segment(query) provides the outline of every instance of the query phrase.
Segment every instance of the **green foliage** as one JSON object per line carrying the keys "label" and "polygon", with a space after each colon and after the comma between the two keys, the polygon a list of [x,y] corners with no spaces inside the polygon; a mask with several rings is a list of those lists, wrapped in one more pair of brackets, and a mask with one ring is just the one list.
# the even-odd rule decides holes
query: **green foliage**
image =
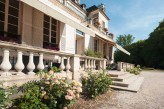
{"label": "green foliage", "polygon": [[6,109],[11,102],[9,98],[9,96],[16,92],[16,88],[14,85],[13,87],[9,87],[5,89],[1,88],[0,89],[0,109]]}
{"label": "green foliage", "polygon": [[103,54],[100,52],[95,52],[89,49],[87,50],[85,50],[84,54],[87,56],[95,57],[99,58],[103,58]]}
{"label": "green foliage", "polygon": [[131,73],[136,75],[140,74],[140,73],[142,70],[138,64],[137,66],[132,69],[127,69],[127,71]]}
{"label": "green foliage", "polygon": [[136,64],[143,65],[141,66],[145,65],[144,57],[142,53],[142,51],[144,48],[145,44],[145,40],[142,40],[138,41],[128,46],[123,47],[132,54],[129,56],[124,53],[120,51],[115,51],[114,57],[115,61],[116,62],[120,61],[125,62]]}
{"label": "green foliage", "polygon": [[61,70],[55,66],[54,66],[50,68],[52,69],[51,70],[55,72],[60,72]]}
{"label": "green foliage", "polygon": [[84,94],[85,96],[90,98],[94,98],[100,94],[102,94],[106,92],[109,88],[110,86],[108,85],[111,85],[111,81],[112,83],[110,76],[105,73],[105,71],[101,72],[88,72],[88,74],[84,74],[81,79],[83,86]]}
{"label": "green foliage", "polygon": [[5,93],[5,89],[1,88],[0,89],[0,108],[4,108],[8,97],[7,97]]}
{"label": "green foliage", "polygon": [[45,73],[45,77],[38,81],[32,81],[27,83],[22,86],[19,90],[23,92],[23,95],[20,97],[14,100],[11,108],[14,109],[62,109],[65,107],[69,107],[69,105],[73,103],[79,96],[79,92],[80,94],[82,91],[82,86],[79,82],[73,81],[68,83],[66,79],[67,78],[61,78],[63,77],[59,74],[54,75],[53,73],[47,74],[49,73]]}
{"label": "green foliage", "polygon": [[123,47],[130,45],[131,45],[135,38],[131,35],[129,34],[127,35],[119,35],[116,39],[116,43],[122,46]]}
{"label": "green foliage", "polygon": [[121,41],[123,41],[122,44],[123,42],[122,47],[123,45],[125,49],[131,53],[130,57],[120,51],[115,51],[115,62],[121,61],[131,63],[138,64],[142,66],[157,68],[164,69],[164,57],[163,59],[164,53],[164,21],[162,21],[156,29],[151,33],[150,32],[150,37],[148,39],[141,41],[139,41],[129,45],[129,44],[125,45],[123,39],[119,38],[119,41],[117,43],[121,45]]}

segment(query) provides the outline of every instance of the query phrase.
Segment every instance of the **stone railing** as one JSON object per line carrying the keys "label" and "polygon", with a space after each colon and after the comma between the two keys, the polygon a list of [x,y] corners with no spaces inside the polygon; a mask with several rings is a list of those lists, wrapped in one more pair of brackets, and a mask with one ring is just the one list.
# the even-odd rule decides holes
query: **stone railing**
{"label": "stone railing", "polygon": [[130,63],[120,62],[118,62],[117,66],[117,70],[120,71],[127,71],[125,70],[130,69],[134,68],[135,65]]}
{"label": "stone railing", "polygon": [[4,86],[12,86],[13,84],[22,85],[22,84],[31,80],[35,80],[39,79],[39,76],[35,76],[36,72],[44,70],[49,70],[52,66],[56,66],[60,68],[60,73],[64,76],[70,79],[74,79],[79,80],[81,75],[80,75],[79,71],[95,70],[104,69],[106,68],[106,59],[92,57],[77,55],[61,52],[56,51],[47,49],[19,44],[7,42],[0,41],[0,84],[2,81]]}
{"label": "stone railing", "polygon": [[45,67],[52,67],[52,63],[55,62],[59,65],[61,72],[62,75],[69,76],[67,75],[70,71],[70,67],[71,69],[70,62],[70,58],[74,55],[65,53],[54,51],[55,50],[50,50],[24,45],[13,43],[9,43],[1,41],[0,44],[0,62],[1,60],[0,69],[0,82],[1,82],[5,83],[2,85],[9,86],[15,84],[20,85],[30,80],[37,79],[38,79],[38,76],[34,75],[36,74],[36,71],[40,71],[45,69]]}

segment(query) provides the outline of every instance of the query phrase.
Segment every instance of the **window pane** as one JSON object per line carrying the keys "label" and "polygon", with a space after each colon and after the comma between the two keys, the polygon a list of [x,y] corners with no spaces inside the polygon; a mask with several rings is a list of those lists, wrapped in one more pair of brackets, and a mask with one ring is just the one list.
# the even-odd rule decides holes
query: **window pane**
{"label": "window pane", "polygon": [[4,31],[4,22],[1,22],[0,20],[0,31]]}
{"label": "window pane", "polygon": [[49,30],[44,28],[44,34],[49,35]]}
{"label": "window pane", "polygon": [[50,22],[50,17],[46,15],[44,15],[44,20],[48,22]]}
{"label": "window pane", "polygon": [[57,47],[57,45],[55,44],[51,44],[51,47]]}
{"label": "window pane", "polygon": [[4,13],[0,12],[0,21],[4,21]]}
{"label": "window pane", "polygon": [[53,25],[57,25],[57,20],[53,19],[52,18],[52,23]]}
{"label": "window pane", "polygon": [[15,7],[15,8],[19,8],[19,2],[16,0],[9,0],[9,5]]}
{"label": "window pane", "polygon": [[55,25],[51,25],[51,30],[56,31],[56,26]]}
{"label": "window pane", "polygon": [[18,32],[18,28],[19,27],[8,24],[8,32],[10,33],[17,34]]}
{"label": "window pane", "polygon": [[18,18],[14,17],[9,15],[8,18],[8,23],[16,25],[18,25]]}
{"label": "window pane", "polygon": [[5,5],[4,4],[0,2],[0,11],[4,12],[5,10]]}
{"label": "window pane", "polygon": [[51,35],[52,37],[56,37],[56,32],[52,31],[51,30]]}
{"label": "window pane", "polygon": [[0,0],[0,2],[3,2],[4,4],[5,0]]}
{"label": "window pane", "polygon": [[51,43],[55,43],[56,45],[56,38],[51,37]]}
{"label": "window pane", "polygon": [[18,10],[14,8],[10,7],[9,8],[9,14],[14,16],[18,17]]}
{"label": "window pane", "polygon": [[50,29],[49,28],[49,23],[48,22],[44,22],[44,28]]}
{"label": "window pane", "polygon": [[44,35],[44,42],[49,42],[49,36]]}

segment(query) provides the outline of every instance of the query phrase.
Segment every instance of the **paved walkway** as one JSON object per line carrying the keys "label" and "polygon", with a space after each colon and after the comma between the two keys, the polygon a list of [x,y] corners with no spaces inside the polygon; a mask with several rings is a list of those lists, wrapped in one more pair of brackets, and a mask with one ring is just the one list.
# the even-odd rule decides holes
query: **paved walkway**
{"label": "paved walkway", "polygon": [[138,93],[123,91],[114,91],[114,93],[112,95],[110,100],[103,104],[99,107],[96,108],[99,109],[164,109],[164,71],[144,71],[140,74],[145,78],[143,83]]}

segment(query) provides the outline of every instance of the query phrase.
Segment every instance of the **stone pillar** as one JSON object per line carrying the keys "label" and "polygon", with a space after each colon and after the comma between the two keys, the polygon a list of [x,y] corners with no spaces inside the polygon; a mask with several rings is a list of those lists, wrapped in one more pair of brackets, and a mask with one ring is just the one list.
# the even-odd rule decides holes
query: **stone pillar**
{"label": "stone pillar", "polygon": [[44,69],[43,57],[43,53],[40,53],[39,58],[39,62],[37,66],[37,69],[41,71],[45,70]]}
{"label": "stone pillar", "polygon": [[17,56],[17,63],[15,64],[15,68],[18,72],[17,71],[17,75],[25,75],[22,71],[24,68],[25,67],[23,63],[22,56],[22,52],[20,51],[18,51]]}
{"label": "stone pillar", "polygon": [[35,66],[33,58],[33,53],[30,53],[29,58],[29,62],[27,66],[28,71],[29,70],[28,74],[30,75],[34,75],[36,74],[32,71],[35,69]]}
{"label": "stone pillar", "polygon": [[8,72],[10,71],[9,70],[13,67],[12,66],[9,60],[9,50],[5,49],[4,52],[3,59],[1,64],[0,67],[4,72],[1,73],[1,76],[9,76],[12,74]]}
{"label": "stone pillar", "polygon": [[102,69],[106,69],[106,64],[107,60],[105,59],[103,60],[102,61]]}

